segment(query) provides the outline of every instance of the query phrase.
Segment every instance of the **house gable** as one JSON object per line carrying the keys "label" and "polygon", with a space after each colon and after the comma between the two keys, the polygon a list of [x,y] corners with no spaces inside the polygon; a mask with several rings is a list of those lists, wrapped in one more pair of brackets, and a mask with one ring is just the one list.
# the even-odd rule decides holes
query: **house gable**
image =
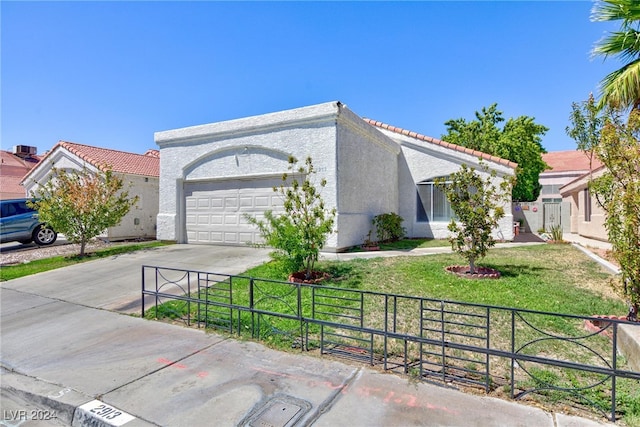
{"label": "house gable", "polygon": [[149,150],[147,155],[142,155],[63,141],[59,141],[53,148],[23,179],[22,182],[28,195],[34,195],[40,185],[45,183],[52,177],[53,167],[64,170],[75,170],[79,171],[85,168],[92,172],[110,169],[115,173],[122,176],[126,186],[130,185],[128,192],[131,197],[138,196],[138,202],[122,220],[121,224],[107,230],[107,237],[112,240],[132,238],[156,238],[156,220],[158,209],[159,152],[155,150]]}
{"label": "house gable", "polygon": [[[497,175],[494,181],[497,186],[503,177],[515,175],[516,163],[478,151],[463,147],[421,134],[369,119],[363,119],[397,143],[402,149],[398,169],[398,187],[399,207],[398,214],[404,218],[408,237],[446,238],[449,234],[448,227],[449,220],[429,218],[423,210],[424,199],[420,194],[421,185],[428,184],[438,177],[447,176],[459,170],[461,164],[466,164],[478,168],[480,159],[490,168],[495,171]],[[511,239],[513,231],[510,203],[505,203],[504,209],[507,214],[501,221],[496,237],[502,239]]]}

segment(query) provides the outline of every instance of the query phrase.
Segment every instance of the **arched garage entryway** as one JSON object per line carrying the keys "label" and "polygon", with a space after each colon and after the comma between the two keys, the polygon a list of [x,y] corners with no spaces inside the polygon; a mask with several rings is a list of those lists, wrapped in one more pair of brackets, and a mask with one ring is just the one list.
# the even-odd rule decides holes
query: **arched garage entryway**
{"label": "arched garage entryway", "polygon": [[228,244],[239,245],[261,242],[260,235],[256,227],[248,222],[244,215],[254,216],[260,219],[264,217],[264,211],[269,210],[282,213],[283,207],[281,195],[273,191],[273,186],[279,186],[282,182],[281,175],[275,176],[256,178],[215,180],[184,183],[185,211],[185,224],[187,243]]}

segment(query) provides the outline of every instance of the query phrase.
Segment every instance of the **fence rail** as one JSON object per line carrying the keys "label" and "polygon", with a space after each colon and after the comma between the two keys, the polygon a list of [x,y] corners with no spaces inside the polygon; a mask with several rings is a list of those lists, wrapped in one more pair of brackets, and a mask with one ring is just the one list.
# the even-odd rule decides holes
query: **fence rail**
{"label": "fence rail", "polygon": [[[149,266],[142,266],[142,316],[181,318],[187,325],[219,329],[231,334],[249,333],[254,338],[272,337],[304,350],[318,349],[321,353],[350,358],[409,375],[417,379],[449,386],[478,387],[487,393],[502,387],[513,399],[525,399],[535,395],[555,398],[560,393],[573,403],[595,409],[610,421],[616,421],[616,394],[619,381],[640,381],[640,373],[625,369],[618,357],[618,331],[620,323],[637,324],[613,319],[605,321],[593,317],[560,314],[341,288],[268,280],[232,275]],[[585,330],[585,322],[601,321],[595,330]]]}

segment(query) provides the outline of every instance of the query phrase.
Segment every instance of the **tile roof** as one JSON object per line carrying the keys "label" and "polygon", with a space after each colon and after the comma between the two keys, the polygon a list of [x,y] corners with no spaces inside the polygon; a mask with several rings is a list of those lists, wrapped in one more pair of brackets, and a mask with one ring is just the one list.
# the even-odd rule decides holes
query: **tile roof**
{"label": "tile roof", "polygon": [[407,130],[367,118],[362,119],[373,126],[388,130],[392,132],[404,135],[454,150],[462,153],[469,154],[474,156],[510,167],[515,169],[517,167],[517,163],[495,156],[482,152],[454,144],[438,139]]}
{"label": "tile roof", "polygon": [[41,156],[35,155],[31,155],[27,157],[21,157],[16,155],[9,151],[0,150],[0,173],[1,181],[0,198],[5,199],[22,198],[26,196],[25,188],[20,184],[24,176],[35,166],[40,162]]}
{"label": "tile roof", "polygon": [[148,150],[144,155],[97,147],[90,146],[66,141],[59,141],[49,153],[53,153],[59,146],[74,154],[93,166],[102,169],[110,168],[115,172],[146,176],[159,177],[159,171],[160,163],[158,150]]}
{"label": "tile roof", "polygon": [[[551,168],[545,171],[559,172],[580,171],[589,171],[589,157],[585,152],[578,150],[569,150],[567,151],[559,151],[546,153],[542,154],[542,158]],[[600,161],[596,159],[594,159],[592,167],[594,169],[598,168],[602,165]]]}

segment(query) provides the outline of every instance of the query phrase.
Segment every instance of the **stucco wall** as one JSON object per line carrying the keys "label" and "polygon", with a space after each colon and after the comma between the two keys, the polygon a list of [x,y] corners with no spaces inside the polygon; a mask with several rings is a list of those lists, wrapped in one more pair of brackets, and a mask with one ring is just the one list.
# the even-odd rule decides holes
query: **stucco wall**
{"label": "stucco wall", "polygon": [[[106,237],[110,240],[119,240],[139,238],[152,239],[156,239],[156,220],[158,212],[159,198],[159,190],[158,192],[159,179],[152,177],[146,177],[135,175],[123,175],[119,175],[123,180],[124,184],[124,188],[128,190],[131,197],[138,196],[138,201],[123,218],[119,225],[108,229]],[[132,185],[128,188],[129,183]]]}
{"label": "stucco wall", "polygon": [[589,179],[601,177],[605,170],[604,168],[600,168],[591,175],[586,175],[562,187],[561,191],[564,201],[571,205],[571,232],[587,237],[605,241],[608,241],[608,235],[604,224],[606,220],[606,216],[604,211],[599,205],[595,197],[591,194],[591,212],[590,221],[585,221],[585,191],[588,187]]}
{"label": "stucco wall", "polygon": [[[287,172],[287,157],[293,154],[301,163],[310,155],[317,173],[313,179],[319,183],[324,177],[328,183],[321,192],[327,208],[337,207],[336,162],[336,122],[340,107],[336,102],[315,106],[235,120],[155,133],[155,139],[161,150],[160,207],[158,217],[158,239],[173,240],[183,243],[187,241],[184,229],[184,200],[183,187],[185,182],[246,178],[257,178],[278,175]],[[337,234],[332,234],[327,243],[327,247],[337,247]]]}
{"label": "stucco wall", "polygon": [[[477,169],[479,159],[473,156],[393,132],[381,129],[383,133],[401,145],[402,153],[399,162],[399,180],[398,184],[399,192],[399,214],[405,219],[403,224],[407,231],[407,236],[416,238],[423,237],[439,239],[447,238],[450,234],[447,228],[449,222],[417,222],[417,183],[456,172],[463,162]],[[513,217],[511,213],[510,199],[504,206],[506,215],[500,222],[498,229],[494,233],[494,237],[501,240],[511,240],[513,236]],[[513,168],[485,161],[488,166],[497,169],[498,175],[494,181],[498,186],[502,176],[514,174]]]}
{"label": "stucco wall", "polygon": [[590,221],[585,221],[585,203],[583,190],[576,191],[565,197],[565,200],[571,203],[572,207],[571,224],[571,232],[586,237],[604,241],[608,241],[608,235],[604,225],[606,218],[605,212],[598,204],[593,195],[591,202],[591,214]]}
{"label": "stucco wall", "polygon": [[[400,152],[399,146],[376,129],[348,110],[343,110],[338,121],[337,132],[337,158],[338,208],[337,225],[339,230],[338,237],[338,248],[342,249],[362,244],[368,233],[372,228],[372,220],[375,215],[392,212],[398,213],[398,156]],[[374,233],[372,239],[376,238]]]}

